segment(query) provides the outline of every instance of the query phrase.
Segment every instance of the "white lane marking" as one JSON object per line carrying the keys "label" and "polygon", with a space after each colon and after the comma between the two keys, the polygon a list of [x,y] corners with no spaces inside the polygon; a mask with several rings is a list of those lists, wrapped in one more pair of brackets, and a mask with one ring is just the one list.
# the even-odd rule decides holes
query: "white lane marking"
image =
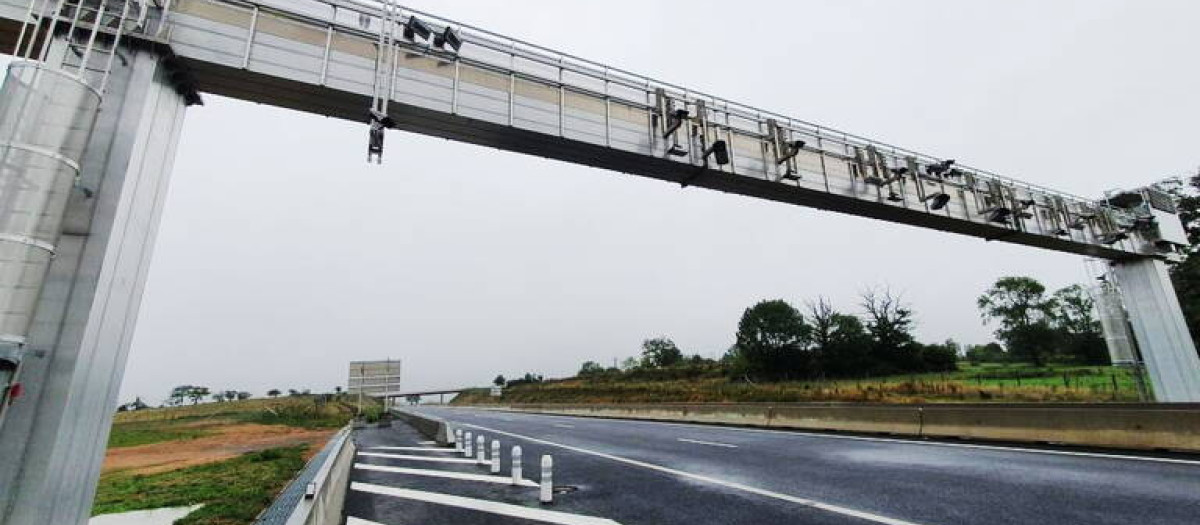
{"label": "white lane marking", "polygon": [[607,459],[698,481],[709,483],[766,497],[785,501],[809,507],[886,525],[918,525],[917,523],[889,517],[818,501],[770,491],[759,488],[675,469],[659,465],[605,453],[553,442],[523,435],[485,427],[479,425],[462,423],[465,425],[497,434],[504,435],[550,446]]}
{"label": "white lane marking", "polygon": [[686,438],[677,438],[678,441],[703,445],[720,447],[731,448],[738,448],[738,446],[731,444],[715,442],[699,440],[690,439]]}
{"label": "white lane marking", "polygon": [[347,517],[346,525],[385,525],[385,524],[378,522],[362,519],[350,516]]}
{"label": "white lane marking", "polygon": [[375,446],[373,447],[365,447],[370,450],[382,450],[405,451],[414,451],[436,453],[454,454],[459,452],[452,449],[443,448],[423,447],[393,446]]}
{"label": "white lane marking", "polygon": [[352,490],[377,494],[485,512],[512,517],[562,525],[621,525],[611,519],[546,510],[440,493],[390,487],[358,482],[351,483]]}
{"label": "white lane marking", "polygon": [[375,457],[391,459],[430,462],[469,464],[475,464],[478,462],[474,459],[462,458],[452,458],[425,456],[409,455],[367,452],[358,452],[357,455],[363,457]]}
{"label": "white lane marking", "polygon": [[575,427],[574,425],[564,424],[555,423],[553,426],[561,428],[572,429],[576,428]]}
{"label": "white lane marking", "polygon": [[1027,448],[1016,446],[1007,446],[961,443],[952,443],[936,441],[921,441],[916,438],[910,439],[845,435],[829,433],[818,433],[784,429],[747,428],[728,426],[718,426],[698,424],[582,416],[568,416],[552,414],[541,414],[529,412],[516,412],[535,416],[556,417],[590,420],[600,420],[647,425],[663,425],[687,428],[770,434],[784,436],[798,436],[822,439],[836,439],[858,441],[891,443],[924,446],[972,449],[1007,452],[1084,457],[1106,459],[1139,461],[1200,466],[1200,460],[1128,455],[1093,452]]}
{"label": "white lane marking", "polygon": [[421,441],[417,443],[419,444],[417,445],[437,445],[437,441]]}
{"label": "white lane marking", "polygon": [[[495,476],[436,470],[397,467],[359,463],[355,463],[354,468],[363,470],[431,477],[502,484],[507,485],[511,484],[511,478],[507,476]],[[523,478],[520,485],[528,487],[539,487],[538,483]]]}

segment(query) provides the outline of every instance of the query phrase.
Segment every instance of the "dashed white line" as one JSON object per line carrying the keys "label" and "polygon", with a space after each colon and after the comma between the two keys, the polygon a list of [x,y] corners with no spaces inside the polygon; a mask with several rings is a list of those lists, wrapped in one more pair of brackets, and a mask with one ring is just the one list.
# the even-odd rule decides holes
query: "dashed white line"
{"label": "dashed white line", "polygon": [[803,506],[886,525],[920,525],[915,522],[884,516],[837,505],[775,492],[764,489],[679,470],[659,465],[555,442],[467,423],[461,424],[497,434],[522,439],[579,453],[598,457],[694,480],[722,486],[766,497],[794,503]]}
{"label": "dashed white line", "polygon": [[421,441],[417,443],[419,444],[417,445],[437,445],[437,441]]}
{"label": "dashed white line", "polygon": [[456,454],[460,452],[453,449],[444,448],[424,447],[394,446],[375,446],[373,447],[365,447],[369,450],[381,450],[404,451],[414,451],[436,453]]}
{"label": "dashed white line", "polygon": [[560,428],[573,429],[576,427],[574,425],[556,423],[552,425]]}
{"label": "dashed white line", "polygon": [[562,525],[621,525],[610,519],[521,506],[440,493],[390,487],[358,482],[351,483],[352,490],[461,508],[518,518]]}
{"label": "dashed white line", "polygon": [[447,463],[468,464],[475,464],[478,462],[474,459],[462,458],[453,458],[425,456],[394,454],[370,452],[358,452],[357,455],[364,457],[376,457],[390,459],[394,459],[414,461]]}
{"label": "dashed white line", "polygon": [[362,519],[350,516],[347,517],[346,525],[385,525],[385,524],[378,522]]}
{"label": "dashed white line", "polygon": [[678,441],[709,446],[721,447],[728,448],[738,448],[738,445],[723,443],[699,440],[684,438],[677,438]]}
{"label": "dashed white line", "polygon": [[[420,476],[492,483],[507,485],[511,484],[511,478],[507,476],[496,476],[437,470],[408,468],[359,463],[355,463],[354,468],[364,470]],[[522,479],[520,486],[537,487],[537,483],[530,480]]]}

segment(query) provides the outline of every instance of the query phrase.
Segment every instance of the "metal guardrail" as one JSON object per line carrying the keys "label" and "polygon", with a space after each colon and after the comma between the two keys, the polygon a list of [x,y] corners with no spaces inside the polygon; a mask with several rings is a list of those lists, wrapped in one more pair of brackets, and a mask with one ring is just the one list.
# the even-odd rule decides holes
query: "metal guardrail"
{"label": "metal guardrail", "polygon": [[351,430],[349,426],[342,428],[305,466],[300,472],[285,488],[268,508],[261,513],[254,523],[258,525],[301,525],[313,522],[313,512],[316,508],[312,501],[321,493],[332,488],[327,486],[343,449],[348,443],[352,445]]}

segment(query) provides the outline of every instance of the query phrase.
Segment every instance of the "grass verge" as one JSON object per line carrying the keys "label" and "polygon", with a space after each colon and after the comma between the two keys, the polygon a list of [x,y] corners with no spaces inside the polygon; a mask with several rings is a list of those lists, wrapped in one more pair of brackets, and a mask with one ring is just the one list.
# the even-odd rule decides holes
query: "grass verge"
{"label": "grass verge", "polygon": [[129,447],[169,441],[180,441],[193,439],[211,434],[210,425],[188,426],[182,426],[175,422],[146,421],[146,422],[114,423],[111,430],[107,447],[114,448]]}
{"label": "grass verge", "polygon": [[890,403],[961,402],[1094,402],[1139,401],[1131,370],[1112,367],[1050,366],[1037,367],[1017,364],[966,366],[955,372],[903,375],[870,378],[766,383],[750,383],[722,377],[707,377],[683,380],[586,379],[575,378],[515,386],[506,389],[502,398],[491,398],[487,389],[464,392],[453,400],[456,404],[536,403],[642,403],[665,402],[882,402]]}
{"label": "grass verge", "polygon": [[269,449],[250,453],[229,460],[150,475],[138,475],[119,472],[102,476],[93,509],[93,515],[149,509],[204,504],[202,508],[175,522],[178,525],[228,525],[249,523],[272,502],[274,497],[305,463],[304,456],[307,446]]}

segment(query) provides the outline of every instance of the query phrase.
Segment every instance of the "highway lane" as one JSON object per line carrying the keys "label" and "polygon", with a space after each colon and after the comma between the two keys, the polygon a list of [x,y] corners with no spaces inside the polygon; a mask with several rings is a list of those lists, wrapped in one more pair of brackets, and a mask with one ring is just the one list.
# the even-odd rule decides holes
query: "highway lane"
{"label": "highway lane", "polygon": [[[713,523],[736,525],[755,525],[767,523],[801,523],[819,525],[845,525],[859,521],[847,521],[839,516],[778,501],[761,501],[749,506],[740,494],[649,470],[616,468],[611,460],[573,452],[523,439],[483,432],[490,439],[499,438],[503,443],[503,475],[509,475],[511,445],[522,445],[525,479],[539,481],[539,459],[542,454],[553,454],[555,461],[555,485],[578,488],[577,492],[556,495],[553,505],[545,506],[538,504],[538,489],[446,478],[445,474],[483,475],[489,472],[486,468],[467,464],[442,464],[359,455],[351,475],[352,485],[345,502],[345,513],[348,518],[367,520],[364,524],[403,525],[453,524],[458,525],[531,525],[545,521],[522,518],[369,492],[368,486],[420,491],[425,494],[448,495],[538,511],[546,510],[584,517],[610,519],[619,524],[690,525]],[[424,438],[398,420],[391,428],[373,428],[356,431],[355,440],[360,452],[387,451],[382,447],[413,446]],[[387,472],[388,468],[407,468],[405,473]],[[568,520],[567,525],[582,525],[586,523]]]}
{"label": "highway lane", "polygon": [[[622,524],[666,523],[623,511],[625,502],[655,501],[690,518],[678,523],[766,523],[756,512],[769,509],[775,524],[781,509],[788,517],[781,523],[910,523],[926,525],[973,524],[1195,524],[1200,522],[1200,461],[1145,460],[998,447],[968,447],[951,444],[694,425],[565,417],[439,407],[420,407],[422,411],[459,424],[464,428],[551,451],[563,466],[560,478],[618,480],[619,487],[604,486],[603,504],[588,502]],[[722,505],[697,517],[683,507],[698,494],[721,495]]]}

